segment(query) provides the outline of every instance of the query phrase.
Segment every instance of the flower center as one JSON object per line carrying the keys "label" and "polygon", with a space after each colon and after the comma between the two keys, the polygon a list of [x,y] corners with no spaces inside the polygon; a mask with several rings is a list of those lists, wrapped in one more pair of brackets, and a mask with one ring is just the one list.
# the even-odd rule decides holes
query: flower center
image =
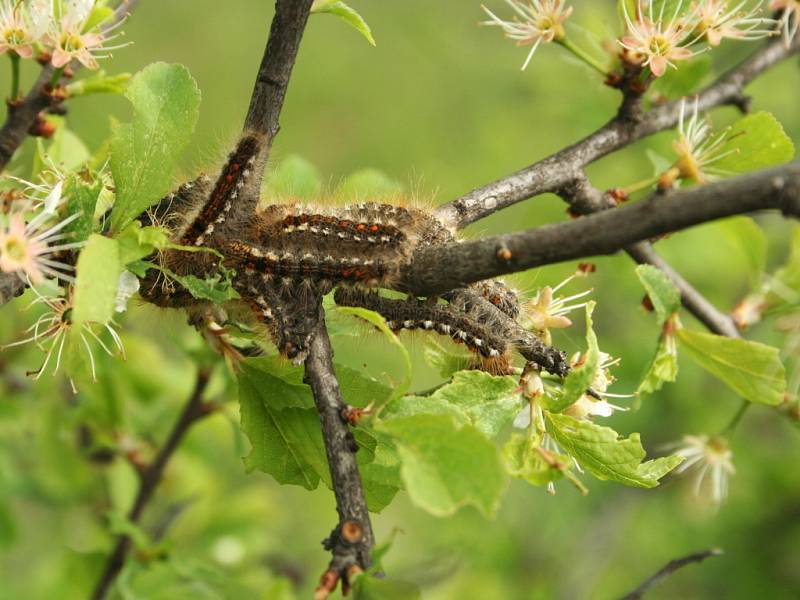
{"label": "flower center", "polygon": [[28,253],[28,247],[24,240],[14,237],[7,237],[0,248],[0,254],[10,262],[19,264],[25,261]]}
{"label": "flower center", "polygon": [[85,45],[81,36],[74,33],[65,32],[61,37],[60,44],[61,48],[66,52],[75,52],[83,49]]}
{"label": "flower center", "polygon": [[5,40],[9,45],[14,46],[23,44],[26,40],[26,33],[24,29],[18,28],[10,28],[4,31],[3,36]]}
{"label": "flower center", "polygon": [[671,44],[664,36],[656,35],[651,38],[649,46],[650,53],[656,56],[667,56],[671,50]]}

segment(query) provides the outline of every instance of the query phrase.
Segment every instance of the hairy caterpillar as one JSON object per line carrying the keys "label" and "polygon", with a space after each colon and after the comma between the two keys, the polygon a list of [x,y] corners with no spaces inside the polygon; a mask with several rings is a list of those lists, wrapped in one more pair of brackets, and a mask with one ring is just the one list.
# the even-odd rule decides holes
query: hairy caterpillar
{"label": "hairy caterpillar", "polygon": [[[550,372],[563,375],[568,369],[565,357],[516,323],[521,310],[516,293],[500,281],[487,281],[444,295],[442,300],[390,299],[375,293],[380,288],[397,289],[400,270],[417,248],[454,242],[454,233],[429,210],[379,202],[365,202],[342,206],[275,204],[267,206],[245,221],[228,222],[228,217],[253,173],[251,167],[262,146],[258,139],[247,135],[238,143],[214,184],[204,175],[178,188],[140,218],[143,224],[160,224],[170,229],[175,244],[211,249],[216,252],[164,251],[158,260],[173,273],[206,277],[222,266],[236,272],[232,284],[242,299],[241,303],[266,327],[282,354],[299,361],[305,357],[311,334],[318,321],[322,296],[336,289],[335,302],[348,306],[361,306],[382,314],[393,329],[419,329],[437,332],[467,346],[475,354],[479,367],[495,372],[508,372],[513,350]],[[142,295],[149,301],[164,307],[203,306],[187,292],[150,272],[142,287]]]}

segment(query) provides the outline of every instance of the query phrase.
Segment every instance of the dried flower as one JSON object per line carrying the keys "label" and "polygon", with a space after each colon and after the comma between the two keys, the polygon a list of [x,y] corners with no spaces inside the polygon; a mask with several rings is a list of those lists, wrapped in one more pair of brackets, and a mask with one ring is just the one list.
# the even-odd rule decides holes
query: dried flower
{"label": "dried flower", "polygon": [[632,20],[627,9],[627,3],[623,2],[623,11],[628,33],[618,41],[621,46],[633,54],[634,60],[649,68],[655,77],[663,76],[668,66],[676,68],[675,62],[689,59],[703,51],[689,49],[699,38],[693,32],[694,28],[692,24],[696,11],[685,17],[680,15],[684,0],[679,0],[670,19],[666,22],[664,12],[666,3],[662,4],[660,13],[656,19],[653,13],[653,1],[648,0],[649,9],[646,16],[641,3],[637,4],[636,18]]}
{"label": "dried flower", "polygon": [[732,460],[732,453],[725,438],[718,436],[711,437],[704,435],[694,436],[688,435],[683,438],[682,443],[672,446],[677,448],[676,455],[684,457],[685,461],[675,468],[674,473],[681,474],[693,470],[697,472],[695,479],[695,495],[701,495],[707,476],[709,481],[705,484],[709,489],[712,501],[718,505],[727,496],[728,488],[728,477],[736,473]]}
{"label": "dried flower", "polygon": [[749,6],[750,0],[742,0],[732,8],[730,0],[704,0],[699,3],[694,2],[693,6],[697,16],[696,32],[704,36],[710,46],[718,46],[723,39],[750,40],[760,39],[774,34],[774,20],[756,17],[762,8],[757,4],[754,8]]}
{"label": "dried flower", "polygon": [[673,149],[678,158],[675,165],[680,177],[702,183],[715,180],[731,173],[713,166],[721,159],[736,152],[737,149],[723,150],[725,143],[731,139],[727,132],[714,135],[711,126],[705,118],[700,118],[698,108],[698,102],[696,98],[692,113],[687,123],[685,100],[681,102],[678,131],[680,137],[673,142]]}
{"label": "dried flower", "polygon": [[0,270],[7,273],[17,273],[24,282],[34,285],[41,283],[47,275],[69,281],[74,280],[67,272],[73,270],[72,266],[54,259],[53,255],[82,246],[80,242],[60,243],[70,234],[61,233],[63,229],[80,215],[74,214],[52,225],[52,222],[63,202],[62,193],[62,184],[59,180],[50,190],[44,201],[42,209],[26,224],[24,212],[12,209],[5,226],[0,226]]}
{"label": "dried flower", "polygon": [[564,0],[504,0],[517,14],[510,20],[503,20],[490,11],[486,6],[481,6],[491,19],[480,24],[500,27],[507,38],[515,40],[518,46],[532,46],[522,67],[522,71],[527,67],[539,45],[543,42],[547,43],[563,39],[565,35],[563,23],[571,15],[573,8],[566,6]]}
{"label": "dried flower", "polygon": [[773,0],[769,5],[769,10],[782,11],[781,17],[779,24],[784,36],[784,40],[787,47],[791,44],[800,27],[800,0]]}

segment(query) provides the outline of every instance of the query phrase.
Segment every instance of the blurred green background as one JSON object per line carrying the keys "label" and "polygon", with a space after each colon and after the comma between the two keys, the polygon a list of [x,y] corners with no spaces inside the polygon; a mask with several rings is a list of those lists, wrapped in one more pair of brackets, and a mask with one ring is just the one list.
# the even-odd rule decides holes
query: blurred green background
{"label": "blurred green background", "polygon": [[[272,161],[296,154],[310,160],[332,187],[356,169],[377,168],[426,199],[444,202],[539,159],[592,131],[613,115],[618,97],[587,69],[551,47],[542,47],[527,72],[518,71],[526,53],[490,29],[476,27],[482,16],[478,0],[404,0],[400,2],[351,1],[372,27],[378,46],[372,49],[356,32],[327,14],[311,18],[288,94]],[[563,482],[555,496],[512,480],[497,519],[489,522],[469,508],[450,519],[433,518],[412,507],[403,494],[373,521],[381,541],[399,529],[386,563],[388,574],[419,583],[425,599],[486,598],[618,598],[670,559],[716,545],[725,555],[683,570],[652,591],[648,598],[798,598],[800,594],[800,431],[773,410],[753,406],[731,440],[737,472],[727,501],[719,509],[694,496],[690,479],[669,477],[655,490],[629,489],[584,478],[592,493],[585,497]],[[158,446],[191,386],[194,363],[207,353],[179,316],[139,305],[125,317],[126,364],[105,360],[99,385],[73,396],[62,381],[47,376],[34,383],[23,372],[38,366],[35,352],[0,353],[0,599],[86,598],[111,542],[101,519],[110,506],[122,509],[129,503],[136,477],[125,460],[96,451],[102,440],[87,440],[80,425],[85,420],[114,423],[119,439]],[[240,458],[248,449],[238,430],[233,388],[217,375],[212,392],[230,400],[224,413],[202,422],[187,437],[145,518],[146,527],[165,527],[169,559],[127,569],[121,587],[126,598],[275,598],[308,597],[329,558],[319,544],[336,521],[332,493],[279,486],[262,473],[245,474]],[[144,0],[124,29],[135,44],[104,64],[109,72],[136,71],[154,61],[180,62],[189,67],[203,93],[200,124],[183,166],[185,176],[215,168],[238,135],[272,15],[272,3],[261,0]],[[645,401],[639,410],[614,415],[608,422],[623,434],[639,430],[651,455],[686,433],[718,432],[740,406],[734,394],[690,363],[682,360],[679,380]],[[566,290],[592,288],[599,305],[595,320],[603,350],[623,358],[614,392],[634,391],[659,334],[654,319],[639,308],[643,293],[627,257],[597,259],[598,273]],[[747,256],[720,226],[711,224],[660,241],[659,250],[722,309],[728,310],[748,291]],[[800,70],[794,59],[771,71],[750,88],[756,108],[775,112],[796,144],[800,143]],[[644,148],[668,149],[671,134],[663,134],[595,164],[589,172],[598,187],[622,186],[652,174]],[[124,98],[94,96],[70,102],[69,125],[95,150],[108,135],[109,115],[125,119],[130,112]],[[565,218],[564,205],[554,197],[536,197],[479,224],[469,235],[524,229]],[[337,358],[379,376],[400,372],[391,350],[378,335],[364,335],[357,343],[337,338]],[[576,21],[601,33],[616,30],[614,2],[576,1]],[[28,318],[23,298],[0,311],[0,344],[16,339]],[[784,260],[789,226],[774,217],[760,220],[769,233],[771,265]],[[414,389],[425,389],[438,380],[422,363],[423,338],[407,337],[418,364]],[[525,286],[557,283],[575,268],[566,264],[526,275]],[[715,73],[754,49],[751,44],[715,51]],[[584,332],[580,322],[554,340],[570,353],[580,348]],[[768,322],[749,333],[754,339],[779,342]],[[714,123],[724,124],[737,116],[731,108],[714,112]],[[0,72],[0,95],[7,96],[7,78]],[[24,175],[24,154],[13,167]]]}

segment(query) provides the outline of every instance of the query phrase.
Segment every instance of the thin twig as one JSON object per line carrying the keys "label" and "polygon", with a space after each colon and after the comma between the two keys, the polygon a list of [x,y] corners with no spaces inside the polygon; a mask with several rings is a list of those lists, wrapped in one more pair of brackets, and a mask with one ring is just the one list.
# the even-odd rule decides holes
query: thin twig
{"label": "thin twig", "polygon": [[[321,584],[335,585],[340,578],[346,583],[354,568],[365,571],[371,564],[371,550],[374,545],[374,537],[355,454],[357,447],[354,437],[341,413],[346,407],[334,370],[332,349],[325,324],[324,315],[321,310],[320,320],[310,345],[308,358],[305,363],[305,382],[311,387],[320,418],[339,519],[338,523],[324,543],[326,549],[332,551],[333,557]],[[332,587],[326,591],[334,591]]]}
{"label": "thin twig", "polygon": [[614,253],[633,244],[710,221],[759,210],[776,209],[790,216],[800,216],[800,161],[787,165],[664,195],[656,194],[647,199],[613,210],[605,211],[572,221],[544,226],[527,231],[419,250],[402,269],[401,280],[404,289],[419,296],[437,295],[488,278],[564,261]]}
{"label": "thin twig", "polygon": [[250,217],[258,204],[263,171],[268,159],[272,143],[279,130],[279,118],[301,41],[310,13],[313,0],[276,0],[275,15],[272,22],[267,43],[257,75],[243,130],[243,135],[254,135],[262,139],[262,147],[251,168],[253,174],[230,216],[233,223],[239,218],[246,219]]}
{"label": "thin twig", "polygon": [[[165,443],[151,463],[140,472],[139,487],[133,506],[126,517],[132,523],[137,524],[144,509],[151,499],[156,488],[162,479],[165,467],[188,431],[193,424],[209,414],[212,409],[202,400],[210,378],[210,371],[202,368],[198,373],[194,389],[188,401],[173,427]],[[131,547],[131,538],[127,535],[120,535],[117,540],[91,596],[92,600],[102,600],[106,596],[125,563],[126,557]]]}
{"label": "thin twig", "polygon": [[[440,207],[437,212],[440,217],[462,228],[497,211],[534,196],[548,192],[555,192],[575,179],[585,166],[640,139],[674,126],[678,123],[681,101],[675,101],[653,109],[637,120],[616,116],[600,129],[572,145],[518,172],[478,188]],[[788,57],[800,52],[800,35],[788,49],[781,41],[772,42],[697,94],[699,111],[703,111],[721,105],[732,105],[742,108],[747,107],[743,89],[756,77]]]}
{"label": "thin twig", "polygon": [[672,560],[668,563],[660,570],[637,587],[636,589],[619,599],[622,600],[640,600],[651,588],[677,571],[687,565],[694,563],[699,563],[710,557],[719,556],[723,554],[722,550],[717,548],[713,548],[708,550],[691,554],[677,559]]}

